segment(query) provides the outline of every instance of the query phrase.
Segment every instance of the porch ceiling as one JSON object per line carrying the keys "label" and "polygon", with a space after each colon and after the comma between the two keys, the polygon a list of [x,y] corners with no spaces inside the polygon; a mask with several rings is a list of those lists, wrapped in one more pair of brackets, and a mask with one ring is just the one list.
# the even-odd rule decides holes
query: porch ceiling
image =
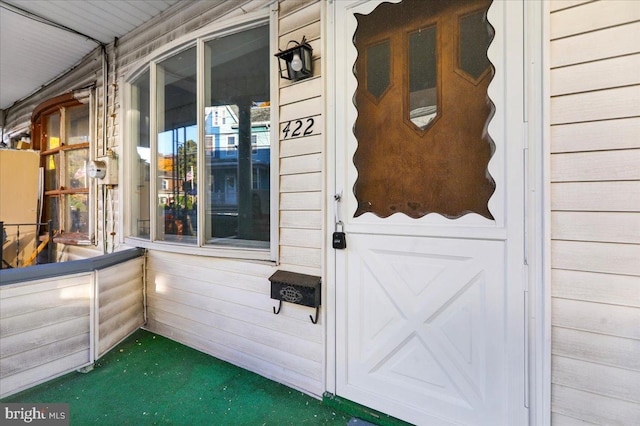
{"label": "porch ceiling", "polygon": [[0,110],[4,110],[17,101],[33,93],[40,87],[66,72],[101,43],[106,44],[113,42],[114,38],[122,36],[167,9],[179,0],[25,0],[0,0]]}

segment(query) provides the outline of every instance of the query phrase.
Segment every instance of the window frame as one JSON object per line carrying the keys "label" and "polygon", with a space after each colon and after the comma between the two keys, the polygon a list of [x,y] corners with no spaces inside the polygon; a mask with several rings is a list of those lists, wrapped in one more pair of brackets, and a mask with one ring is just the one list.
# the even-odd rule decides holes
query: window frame
{"label": "window frame", "polygon": [[121,203],[120,216],[125,219],[120,222],[121,241],[127,244],[150,249],[180,253],[216,257],[270,261],[278,262],[279,162],[278,115],[278,102],[279,82],[277,72],[277,59],[271,53],[277,46],[277,13],[266,8],[261,10],[221,22],[214,22],[201,29],[185,35],[151,53],[132,65],[131,70],[121,78],[124,87],[122,103],[126,113],[121,115],[121,128],[125,129],[120,137],[122,145],[128,154],[125,158],[123,170],[123,199],[128,201],[133,200],[134,192],[132,176],[134,169],[133,143],[130,135],[133,130],[130,118],[132,105],[131,92],[132,83],[145,72],[149,71],[150,102],[149,123],[150,135],[149,148],[152,153],[156,152],[158,137],[156,130],[157,105],[156,92],[157,79],[156,68],[159,63],[189,48],[196,47],[197,91],[196,121],[198,140],[198,165],[197,178],[199,182],[204,182],[206,177],[205,156],[205,43],[213,39],[230,35],[265,25],[269,26],[269,73],[271,113],[270,139],[271,143],[270,162],[270,236],[268,248],[253,248],[245,246],[221,245],[206,244],[207,239],[203,232],[206,213],[206,203],[198,203],[198,223],[197,244],[191,244],[157,240],[156,232],[158,216],[155,212],[155,204],[159,183],[153,174],[157,172],[157,155],[151,155],[150,162],[149,202],[150,208],[150,234],[149,239],[133,236],[131,208],[128,202]]}
{"label": "window frame", "polygon": [[[40,221],[44,221],[47,215],[46,206],[48,199],[57,198],[58,227],[65,231],[54,236],[54,242],[69,245],[79,245],[86,246],[95,244],[95,210],[96,206],[95,195],[95,182],[86,175],[87,185],[77,190],[69,188],[65,185],[66,156],[72,151],[87,150],[87,164],[94,159],[95,138],[94,97],[94,91],[90,89],[60,95],[49,99],[41,103],[34,109],[31,118],[34,147],[40,154],[40,163],[43,168],[46,160],[51,155],[57,156],[57,188],[46,190],[46,176],[43,176],[43,185],[41,215]],[[87,195],[87,233],[66,231],[67,212],[63,197],[74,194]],[[85,105],[88,109],[88,127],[87,131],[88,141],[76,144],[66,144],[66,116],[67,110]],[[59,130],[61,143],[57,147],[49,149],[45,140],[47,119],[55,114],[59,114],[60,126]]]}

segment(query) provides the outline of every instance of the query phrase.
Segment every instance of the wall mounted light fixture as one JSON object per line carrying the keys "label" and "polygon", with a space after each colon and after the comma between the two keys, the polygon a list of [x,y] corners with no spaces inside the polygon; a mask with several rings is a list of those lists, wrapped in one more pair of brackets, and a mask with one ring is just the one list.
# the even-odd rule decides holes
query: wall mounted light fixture
{"label": "wall mounted light fixture", "polygon": [[[304,79],[312,76],[312,49],[306,40],[304,35],[300,43],[292,40],[287,44],[287,49],[274,55],[278,58],[280,76],[285,79],[296,81]],[[288,47],[292,43],[296,45],[292,47]]]}

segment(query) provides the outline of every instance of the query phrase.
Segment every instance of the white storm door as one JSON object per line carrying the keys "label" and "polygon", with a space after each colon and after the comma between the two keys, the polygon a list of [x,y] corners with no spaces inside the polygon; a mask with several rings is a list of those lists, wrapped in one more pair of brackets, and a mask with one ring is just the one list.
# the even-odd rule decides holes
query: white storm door
{"label": "white storm door", "polygon": [[336,218],[343,223],[347,245],[345,250],[332,250],[335,257],[336,317],[336,395],[418,425],[527,425],[526,392],[525,323],[524,211],[522,1],[463,0],[450,2],[424,0],[384,1],[341,1],[332,2],[329,11],[334,24],[332,38],[335,51],[335,192],[343,195],[336,206]]}

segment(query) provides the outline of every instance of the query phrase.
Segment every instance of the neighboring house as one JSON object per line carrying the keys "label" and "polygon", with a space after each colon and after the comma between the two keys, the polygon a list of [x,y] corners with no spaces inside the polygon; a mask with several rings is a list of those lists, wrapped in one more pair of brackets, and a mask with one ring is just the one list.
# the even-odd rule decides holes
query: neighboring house
{"label": "neighboring house", "polygon": [[[57,242],[61,260],[79,259],[131,247],[146,247],[146,328],[317,397],[332,394],[415,424],[537,425],[636,424],[640,421],[640,50],[640,1],[430,1],[224,0],[179,2],[107,46],[108,74],[104,76],[99,48],[67,73],[4,111],[3,138],[9,144],[29,134],[45,165],[72,155],[72,148],[48,147],[47,117],[87,105],[90,118],[72,129],[90,136],[66,143],[117,170],[111,181],[91,180],[71,192],[56,184],[46,196],[54,200],[80,196],[87,225],[64,240],[69,203],[48,202],[63,231]],[[274,316],[268,278],[278,269],[322,277],[322,303],[317,325],[309,321],[310,308],[288,303]],[[275,54],[305,37],[313,49],[313,76],[293,83],[280,77]],[[332,248],[333,231],[346,232],[346,250]]]}

